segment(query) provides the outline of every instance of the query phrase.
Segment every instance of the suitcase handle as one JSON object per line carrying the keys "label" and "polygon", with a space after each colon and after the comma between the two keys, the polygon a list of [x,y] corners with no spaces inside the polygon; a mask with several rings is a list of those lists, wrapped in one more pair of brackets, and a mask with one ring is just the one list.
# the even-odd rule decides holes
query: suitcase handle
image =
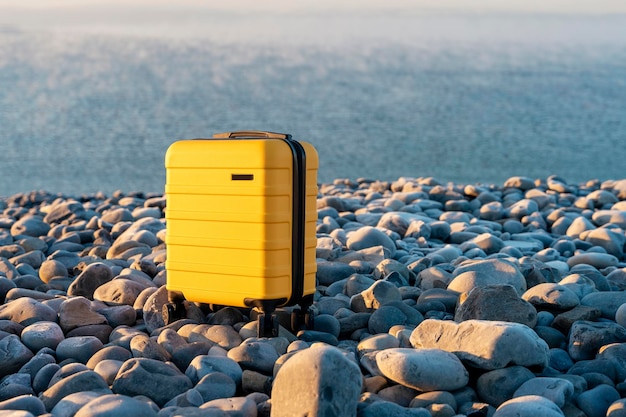
{"label": "suitcase handle", "polygon": [[213,135],[213,138],[227,138],[231,139],[244,138],[259,138],[282,139],[291,139],[291,135],[289,134],[280,133],[264,131],[249,130],[247,131],[239,131],[219,133]]}

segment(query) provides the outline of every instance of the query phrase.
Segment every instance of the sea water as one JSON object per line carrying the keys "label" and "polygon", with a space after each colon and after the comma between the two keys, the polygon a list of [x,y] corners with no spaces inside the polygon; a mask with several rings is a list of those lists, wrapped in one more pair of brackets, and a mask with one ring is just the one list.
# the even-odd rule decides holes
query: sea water
{"label": "sea water", "polygon": [[75,23],[71,25],[5,26],[0,30],[0,196],[40,189],[69,194],[122,191],[162,192],[165,179],[164,156],[169,144],[178,139],[209,137],[216,132],[253,129],[286,132],[314,144],[320,155],[319,180],[366,177],[391,181],[401,176],[428,177],[460,183],[499,183],[516,174],[541,179],[555,173],[569,182],[626,178],[626,16],[443,15],[387,14],[350,16],[209,16],[190,25],[177,24],[103,26]]}

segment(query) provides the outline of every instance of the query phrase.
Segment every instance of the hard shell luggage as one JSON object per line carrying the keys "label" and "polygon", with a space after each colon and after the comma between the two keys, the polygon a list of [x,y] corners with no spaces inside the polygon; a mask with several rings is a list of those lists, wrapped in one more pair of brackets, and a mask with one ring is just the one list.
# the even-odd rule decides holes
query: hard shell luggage
{"label": "hard shell luggage", "polygon": [[312,144],[293,140],[290,135],[257,131],[219,133],[208,139],[181,140],[173,143],[166,152],[166,252],[167,286],[171,302],[164,309],[165,322],[180,314],[182,300],[217,305],[259,309],[263,311],[259,318],[259,334],[277,333],[278,327],[271,313],[278,307],[299,305],[304,309],[311,305],[315,291],[316,209],[318,156]]}

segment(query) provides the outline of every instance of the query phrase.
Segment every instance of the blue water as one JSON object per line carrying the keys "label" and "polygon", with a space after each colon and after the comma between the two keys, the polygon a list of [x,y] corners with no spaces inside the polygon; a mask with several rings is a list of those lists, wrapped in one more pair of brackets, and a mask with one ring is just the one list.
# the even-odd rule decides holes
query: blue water
{"label": "blue water", "polygon": [[221,131],[258,129],[288,132],[315,145],[320,155],[319,180],[365,177],[393,180],[401,176],[426,177],[462,183],[499,183],[516,174],[540,179],[556,173],[570,182],[626,178],[626,16],[396,15],[350,17],[296,16],[280,21],[270,16],[243,17],[225,22],[218,16],[209,16],[202,25],[179,26],[177,31],[162,25],[102,27],[88,25],[0,27],[0,196],[38,189],[73,194],[116,190],[162,192],[165,178],[163,159],[167,147],[176,139],[206,137]]}

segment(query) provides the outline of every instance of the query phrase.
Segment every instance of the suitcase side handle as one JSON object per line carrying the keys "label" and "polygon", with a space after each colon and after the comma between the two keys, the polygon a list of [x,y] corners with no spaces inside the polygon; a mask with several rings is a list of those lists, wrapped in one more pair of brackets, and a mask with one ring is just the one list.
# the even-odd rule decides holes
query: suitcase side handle
{"label": "suitcase side handle", "polygon": [[291,135],[282,133],[264,131],[250,130],[245,131],[239,131],[218,133],[213,135],[213,138],[225,138],[229,139],[246,138],[257,138],[280,139],[291,139]]}

